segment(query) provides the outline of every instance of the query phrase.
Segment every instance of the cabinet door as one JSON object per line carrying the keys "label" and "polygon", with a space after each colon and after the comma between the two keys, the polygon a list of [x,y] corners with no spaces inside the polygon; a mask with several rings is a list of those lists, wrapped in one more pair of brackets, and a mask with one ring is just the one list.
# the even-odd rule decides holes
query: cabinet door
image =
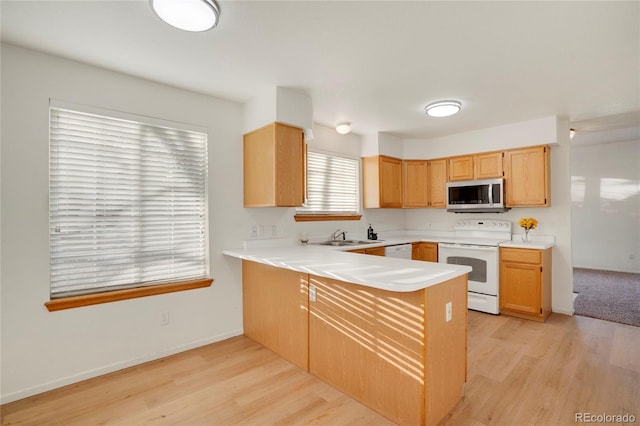
{"label": "cabinet door", "polygon": [[507,151],[505,154],[506,176],[506,200],[507,206],[513,207],[520,206],[546,206],[550,205],[549,187],[549,149],[545,146],[534,147]]}
{"label": "cabinet door", "polygon": [[380,156],[379,166],[380,168],[380,206],[390,208],[401,208],[403,204],[402,183],[402,162],[400,159],[384,156]]}
{"label": "cabinet door", "polygon": [[427,179],[428,181],[428,161],[424,160],[403,160],[403,179],[404,183],[403,206],[407,208],[425,208],[429,206]]}
{"label": "cabinet door", "polygon": [[384,256],[385,256],[385,250],[383,246],[381,247],[367,248],[365,249],[365,253],[369,255]]}
{"label": "cabinet door", "polygon": [[244,205],[246,207],[271,207],[284,206],[288,207],[301,206],[304,200],[305,160],[305,153],[304,138],[302,129],[278,123],[274,123],[244,135],[243,142]]}
{"label": "cabinet door", "polygon": [[474,179],[474,169],[473,156],[469,155],[470,156],[453,157],[448,159],[449,165],[449,181],[470,180]]}
{"label": "cabinet door", "polygon": [[503,152],[496,152],[492,153],[478,154],[474,156],[474,179],[495,178],[500,178],[504,176],[503,169]]}
{"label": "cabinet door", "polygon": [[297,128],[290,126],[276,123],[275,131],[276,147],[276,200],[277,206],[295,207],[302,206],[304,201],[305,161],[304,134],[302,129]]}
{"label": "cabinet door", "polygon": [[440,159],[438,160],[433,160],[429,161],[429,181],[428,185],[429,193],[430,207],[439,208],[446,208],[446,193],[447,171],[447,159]]}
{"label": "cabinet door", "polygon": [[419,242],[421,243],[412,243],[412,260],[417,260],[433,262],[438,262],[438,247],[437,243]]}
{"label": "cabinet door", "polygon": [[542,275],[540,265],[506,262],[502,261],[500,271],[500,308],[519,312],[527,314],[538,315],[542,315],[541,304],[542,302],[541,297]]}
{"label": "cabinet door", "polygon": [[253,262],[242,260],[243,316],[244,334],[250,338],[258,342],[299,367],[308,372],[308,274],[301,273]]}

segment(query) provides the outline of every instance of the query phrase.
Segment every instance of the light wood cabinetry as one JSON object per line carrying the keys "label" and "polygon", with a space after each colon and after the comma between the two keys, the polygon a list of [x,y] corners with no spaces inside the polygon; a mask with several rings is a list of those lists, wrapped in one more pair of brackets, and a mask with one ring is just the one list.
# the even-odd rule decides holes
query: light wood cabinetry
{"label": "light wood cabinetry", "polygon": [[385,256],[385,251],[384,246],[378,246],[380,247],[363,248],[359,249],[349,250],[349,252],[354,253],[365,254],[381,256]]}
{"label": "light wood cabinetry", "polygon": [[507,315],[544,322],[551,312],[551,276],[552,262],[551,249],[542,250],[534,249],[510,248],[500,247],[500,289],[499,296],[501,313]]}
{"label": "light wood cabinetry", "polygon": [[440,159],[438,160],[403,160],[403,178],[404,182],[403,189],[404,208],[442,208],[446,207],[447,159]]}
{"label": "light wood cabinetry", "polygon": [[363,184],[363,200],[364,208],[401,208],[403,205],[403,199],[402,188],[403,184],[402,169],[402,160],[388,156],[378,155],[380,156],[364,157],[362,162]]}
{"label": "light wood cabinetry", "polygon": [[479,154],[453,157],[448,159],[449,173],[449,181],[469,180],[491,178],[499,178],[503,177],[503,152],[491,152]]}
{"label": "light wood cabinetry", "polygon": [[[316,302],[310,302],[309,339],[309,372],[399,424],[436,425],[461,398],[466,375],[466,332],[467,314],[465,277],[461,277],[415,292],[391,292],[311,275],[310,286],[316,287]],[[452,321],[445,320],[445,304],[452,302]]]}
{"label": "light wood cabinetry", "polygon": [[273,123],[244,135],[243,142],[244,192],[244,207],[291,207],[300,206],[304,203],[305,179],[305,149],[304,134],[302,129],[279,123]]}
{"label": "light wood cabinetry", "polygon": [[242,260],[243,286],[243,314],[244,334],[263,345],[304,370],[308,370],[308,274],[293,271],[253,262]]}
{"label": "light wood cabinetry", "polygon": [[416,242],[412,244],[412,260],[417,260],[433,262],[438,262],[438,244],[431,242]]}
{"label": "light wood cabinetry", "polygon": [[505,171],[506,201],[508,207],[529,206],[550,206],[550,191],[549,150],[548,146],[538,146],[536,147],[510,150],[505,153]]}
{"label": "light wood cabinetry", "polygon": [[504,176],[503,164],[504,154],[503,152],[492,152],[488,153],[478,154],[474,155],[474,179],[496,178],[500,178]]}
{"label": "light wood cabinetry", "polygon": [[429,207],[436,208],[446,208],[446,193],[447,171],[447,159],[428,160],[429,172],[428,188],[429,192]]}
{"label": "light wood cabinetry", "polygon": [[403,207],[408,208],[424,208],[429,207],[428,160],[403,160]]}
{"label": "light wood cabinetry", "polygon": [[452,157],[448,159],[448,164],[449,174],[448,181],[470,180],[474,179],[474,164],[473,155],[464,156]]}

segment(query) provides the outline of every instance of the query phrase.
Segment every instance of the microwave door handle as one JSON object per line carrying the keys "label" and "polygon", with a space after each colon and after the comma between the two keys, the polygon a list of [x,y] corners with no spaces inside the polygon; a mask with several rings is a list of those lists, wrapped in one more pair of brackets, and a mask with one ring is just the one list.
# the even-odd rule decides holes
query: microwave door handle
{"label": "microwave door handle", "polygon": [[493,185],[495,184],[489,184],[489,205],[493,205]]}

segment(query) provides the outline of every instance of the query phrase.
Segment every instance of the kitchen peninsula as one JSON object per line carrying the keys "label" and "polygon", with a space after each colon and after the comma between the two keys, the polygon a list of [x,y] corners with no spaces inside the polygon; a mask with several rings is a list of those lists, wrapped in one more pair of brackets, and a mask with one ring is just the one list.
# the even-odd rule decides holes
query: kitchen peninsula
{"label": "kitchen peninsula", "polygon": [[245,334],[291,362],[399,424],[437,424],[461,399],[463,386],[466,380],[467,277],[470,267],[349,253],[332,247],[294,245],[286,247],[225,250],[223,254],[242,259],[243,283],[243,317]]}

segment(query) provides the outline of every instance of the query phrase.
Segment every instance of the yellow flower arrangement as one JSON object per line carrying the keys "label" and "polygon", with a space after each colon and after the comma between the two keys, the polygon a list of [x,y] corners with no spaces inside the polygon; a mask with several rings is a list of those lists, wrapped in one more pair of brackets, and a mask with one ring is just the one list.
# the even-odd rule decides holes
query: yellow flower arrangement
{"label": "yellow flower arrangement", "polygon": [[538,224],[538,220],[534,218],[521,218],[518,223],[520,227],[524,228],[527,232],[531,229],[535,229],[536,228]]}

